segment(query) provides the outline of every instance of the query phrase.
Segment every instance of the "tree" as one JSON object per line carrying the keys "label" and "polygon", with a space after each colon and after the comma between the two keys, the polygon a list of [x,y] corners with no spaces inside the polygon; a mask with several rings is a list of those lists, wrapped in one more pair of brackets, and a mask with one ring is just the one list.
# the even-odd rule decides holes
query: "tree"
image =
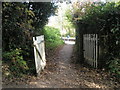
{"label": "tree", "polygon": [[[52,14],[54,14],[54,9],[55,11],[54,5],[49,2],[50,3],[29,3],[23,2],[25,3],[19,2],[3,2],[2,5],[2,21],[3,29],[2,27],[3,36],[2,40],[3,48],[3,62],[9,63],[11,72],[19,75],[19,73],[24,73],[30,68],[29,72],[30,71],[34,72],[35,70],[33,56],[34,58],[33,49],[33,44],[32,37],[36,35],[41,35],[42,33],[41,34],[42,29],[47,22],[48,21],[48,17]],[[22,70],[21,68],[22,66]],[[26,68],[27,66],[28,68]]]}
{"label": "tree", "polygon": [[34,28],[31,25],[32,20],[27,17],[28,15],[32,17],[33,15],[34,17],[34,14],[30,12],[31,11],[27,9],[25,4],[21,3],[16,3],[10,2],[12,3],[3,3],[3,16],[2,14],[3,18],[2,16],[3,32],[3,51],[6,50],[4,51],[9,51],[10,49],[14,49],[25,45],[23,45],[25,42],[25,32],[26,34],[28,30]]}
{"label": "tree", "polygon": [[35,15],[36,16],[32,18],[33,20],[33,24],[31,25],[35,28],[35,32],[37,32],[34,34],[38,34],[38,32],[40,32],[43,28],[45,24],[46,26],[47,21],[48,23],[48,18],[52,15],[56,14],[55,13],[56,6],[52,3],[48,2],[31,2],[30,1],[29,6],[32,6],[32,9],[31,9]]}
{"label": "tree", "polygon": [[32,37],[37,34],[38,35],[40,35],[40,30],[42,30],[42,29],[47,22],[48,21],[48,17],[52,14],[54,14],[55,7],[52,3],[48,2],[42,3],[44,2],[35,3],[37,2],[26,3],[16,2],[8,2],[10,3],[3,2],[3,13],[2,18],[3,30],[3,51],[9,51],[11,49],[26,47],[30,45],[31,47],[32,41]]}
{"label": "tree", "polygon": [[[55,17],[56,19],[56,23],[57,23],[55,27],[59,28],[61,32],[62,35],[65,36],[69,34],[71,36],[75,36],[74,25],[70,22],[68,18],[71,18],[69,17],[71,13],[70,7],[71,9],[71,4],[66,4],[65,2],[58,5],[59,6],[57,10],[57,16]],[[54,25],[53,24],[53,26],[54,26]]]}

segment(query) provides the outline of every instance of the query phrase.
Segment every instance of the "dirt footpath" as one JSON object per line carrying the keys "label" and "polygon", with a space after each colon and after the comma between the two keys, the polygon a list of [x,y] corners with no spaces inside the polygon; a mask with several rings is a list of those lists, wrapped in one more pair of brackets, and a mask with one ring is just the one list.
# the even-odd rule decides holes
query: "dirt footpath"
{"label": "dirt footpath", "polygon": [[120,85],[111,78],[109,77],[107,73],[98,71],[99,70],[91,69],[90,69],[86,67],[81,66],[78,64],[76,64],[72,63],[73,58],[72,60],[71,58],[73,50],[73,45],[64,45],[62,49],[59,52],[57,56],[51,58],[51,57],[48,59],[49,61],[47,66],[45,70],[41,75],[41,76],[34,80],[30,82],[30,86],[32,87],[43,88],[116,88],[120,87]]}
{"label": "dirt footpath", "polygon": [[73,53],[73,45],[68,44],[66,45],[65,45],[61,48],[57,50],[56,51],[54,55],[51,52],[47,58],[47,65],[45,69],[41,74],[40,76],[36,78],[36,77],[33,76],[28,78],[31,78],[27,80],[27,83],[22,83],[26,80],[22,80],[23,79],[19,80],[23,82],[19,83],[15,84],[16,83],[8,83],[7,85],[3,85],[3,87],[12,88],[115,88],[120,88],[120,84],[119,83],[114,80],[116,79],[111,78],[109,74],[106,72],[100,70],[92,69],[91,67],[91,69],[85,66],[78,64],[73,63],[73,62],[75,59],[75,57]]}

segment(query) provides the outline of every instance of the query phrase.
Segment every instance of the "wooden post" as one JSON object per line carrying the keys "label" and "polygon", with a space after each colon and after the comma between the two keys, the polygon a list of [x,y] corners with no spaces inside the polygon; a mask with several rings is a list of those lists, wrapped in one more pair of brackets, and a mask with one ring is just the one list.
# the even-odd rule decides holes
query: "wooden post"
{"label": "wooden post", "polygon": [[80,56],[79,51],[79,29],[80,28],[76,27],[76,43],[75,44],[76,46],[77,58],[76,62],[79,63],[80,62],[79,57]]}
{"label": "wooden post", "polygon": [[79,46],[79,57],[80,63],[83,63],[84,62],[84,58],[83,51],[84,53],[83,48],[83,34],[81,32],[79,35],[79,41],[80,39]]}
{"label": "wooden post", "polygon": [[76,42],[78,56],[78,60],[77,61],[81,63],[85,62],[84,61],[84,54],[83,51],[84,53],[83,46],[83,31],[82,33],[83,29],[86,29],[83,27],[79,27],[79,24],[76,29],[76,40],[77,44]]}
{"label": "wooden post", "polygon": [[98,56],[98,68],[102,68],[105,62],[104,61],[105,58],[104,57],[105,53],[104,55],[105,50],[101,43],[104,43],[101,41],[104,41],[104,36],[99,35],[99,37],[98,35],[99,39],[98,44],[99,44],[98,49],[99,50],[98,53],[99,51]]}

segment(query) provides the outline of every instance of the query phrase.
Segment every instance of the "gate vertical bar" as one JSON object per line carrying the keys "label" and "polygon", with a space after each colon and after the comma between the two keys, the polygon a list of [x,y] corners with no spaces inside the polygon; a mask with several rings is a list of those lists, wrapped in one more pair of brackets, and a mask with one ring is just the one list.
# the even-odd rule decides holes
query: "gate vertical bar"
{"label": "gate vertical bar", "polygon": [[96,67],[97,69],[97,65],[98,59],[97,61],[98,57],[98,35],[96,33]]}
{"label": "gate vertical bar", "polygon": [[[37,53],[35,47],[34,48],[34,56],[35,60],[38,60],[37,59],[36,55]],[[35,61],[35,67],[36,65],[35,69],[36,67],[36,71],[38,74],[37,67],[37,62]],[[33,42],[35,42],[35,37],[33,37]]]}
{"label": "gate vertical bar", "polygon": [[93,42],[94,46],[94,52],[93,50],[94,54],[94,60],[93,58],[94,63],[93,61],[94,65],[92,66],[95,66],[95,33],[94,36],[94,44]]}
{"label": "gate vertical bar", "polygon": [[84,57],[87,62],[95,68],[99,67],[98,66],[98,60],[99,52],[98,48],[99,50],[98,41],[98,34],[84,34],[83,37],[84,42],[83,40],[84,44],[84,51],[85,49],[84,53]]}
{"label": "gate vertical bar", "polygon": [[89,35],[91,34],[88,34],[88,58],[90,64],[90,39]]}
{"label": "gate vertical bar", "polygon": [[88,38],[88,35],[86,33],[86,60],[88,57],[88,40],[87,42]]}
{"label": "gate vertical bar", "polygon": [[96,61],[96,33],[95,35],[95,44],[94,42],[95,46],[95,56],[94,63],[94,67],[95,69]]}

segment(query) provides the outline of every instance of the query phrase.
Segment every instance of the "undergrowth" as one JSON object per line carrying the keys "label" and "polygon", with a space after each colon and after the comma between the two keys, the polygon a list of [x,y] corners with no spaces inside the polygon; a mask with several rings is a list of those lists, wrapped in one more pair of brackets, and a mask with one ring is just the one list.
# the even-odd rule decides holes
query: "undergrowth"
{"label": "undergrowth", "polygon": [[63,40],[62,42],[61,37],[59,29],[57,29],[53,27],[46,26],[44,29],[45,41],[46,41],[45,44],[47,49],[51,49],[51,50],[56,48],[58,46],[63,44]]}

